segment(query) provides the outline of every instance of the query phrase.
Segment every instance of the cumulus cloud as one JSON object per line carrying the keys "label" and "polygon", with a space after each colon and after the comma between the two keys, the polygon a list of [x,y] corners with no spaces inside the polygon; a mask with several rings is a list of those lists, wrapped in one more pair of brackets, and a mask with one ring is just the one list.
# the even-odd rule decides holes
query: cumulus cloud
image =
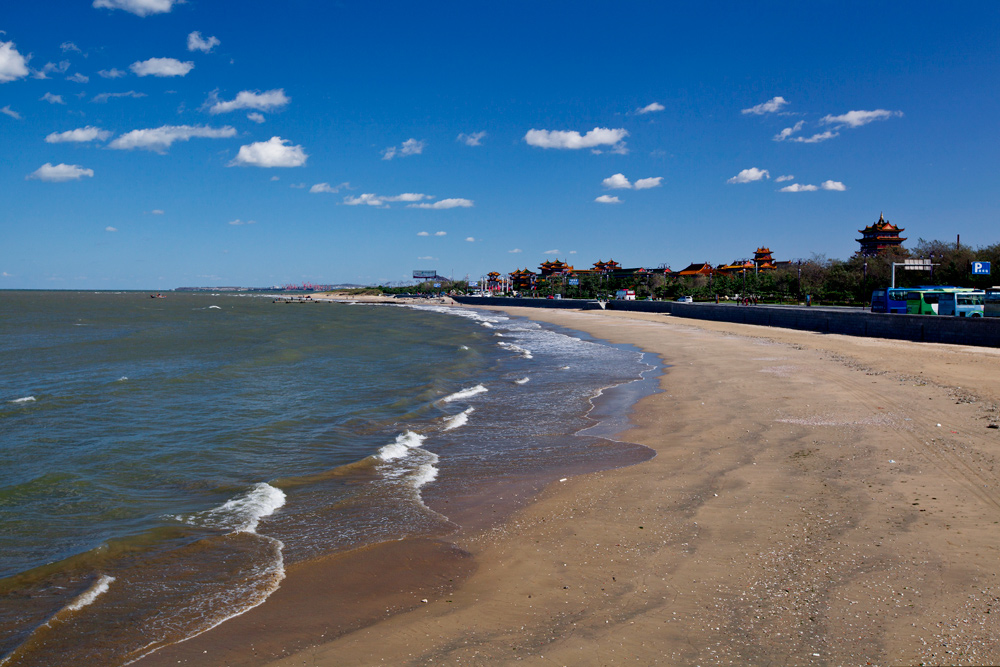
{"label": "cumulus cloud", "polygon": [[111,79],[120,78],[126,76],[127,73],[123,71],[116,68],[112,68],[109,70],[101,70],[97,72],[101,77]]}
{"label": "cumulus cloud", "polygon": [[468,134],[462,133],[458,135],[457,140],[462,142],[469,146],[475,147],[476,146],[480,146],[482,139],[488,134],[484,131]]}
{"label": "cumulus cloud", "polygon": [[310,193],[338,193],[341,189],[351,187],[347,181],[336,186],[332,186],[328,183],[324,182],[315,184],[309,190]]}
{"label": "cumulus cloud", "polygon": [[387,207],[389,202],[417,202],[432,198],[428,195],[417,193],[405,193],[393,196],[382,196],[372,193],[366,193],[355,197],[349,196],[344,198],[343,204],[352,206],[363,205],[381,207]]}
{"label": "cumulus cloud", "polygon": [[192,61],[182,62],[173,58],[151,58],[144,61],[139,61],[132,63],[129,67],[137,76],[142,77],[148,76],[167,77],[184,76],[194,68],[194,64]]}
{"label": "cumulus cloud", "polygon": [[782,96],[777,96],[768,101],[743,110],[741,113],[745,114],[762,115],[770,113],[774,113],[780,111],[788,102]]}
{"label": "cumulus cloud", "polygon": [[739,184],[755,182],[765,179],[770,178],[769,171],[765,169],[763,170],[754,167],[747,169],[741,170],[737,175],[727,180],[727,183],[734,184]]}
{"label": "cumulus cloud", "polygon": [[206,53],[211,52],[213,48],[221,43],[217,37],[212,36],[207,39],[202,38],[200,31],[193,31],[188,35],[187,42],[187,47],[189,51],[200,51]]}
{"label": "cumulus cloud", "polygon": [[473,207],[474,203],[472,200],[460,198],[450,198],[431,203],[423,203],[409,204],[407,208],[415,208],[441,210],[455,208],[466,208]]}
{"label": "cumulus cloud", "polygon": [[14,42],[6,42],[0,41],[0,83],[10,82],[27,76],[29,72],[27,65],[27,59],[16,50]]}
{"label": "cumulus cloud", "polygon": [[252,121],[256,123],[261,124],[265,122],[265,117],[261,114],[257,112],[251,112],[247,114],[247,118]]}
{"label": "cumulus cloud", "polygon": [[112,132],[91,126],[85,127],[59,133],[51,133],[44,139],[48,143],[57,143],[88,142],[96,140],[104,141],[112,136]]}
{"label": "cumulus cloud", "polygon": [[607,178],[603,179],[602,184],[605,188],[612,189],[631,189],[632,185],[624,175],[620,173],[617,173]]}
{"label": "cumulus cloud", "polygon": [[141,98],[146,97],[145,93],[138,92],[130,90],[129,91],[114,93],[102,93],[94,96],[92,100],[93,102],[102,103],[106,102],[110,99],[115,98],[124,98],[128,97],[133,98]]}
{"label": "cumulus cloud", "polygon": [[97,8],[120,9],[142,17],[153,14],[170,12],[173,5],[181,0],[94,0],[93,7]]}
{"label": "cumulus cloud", "polygon": [[529,145],[543,148],[568,149],[572,150],[595,147],[604,145],[613,146],[620,145],[622,141],[629,133],[624,129],[595,128],[583,135],[576,131],[555,131],[530,129],[523,138]]}
{"label": "cumulus cloud", "polygon": [[448,235],[447,234],[447,232],[443,231],[436,231],[434,235],[439,237]]}
{"label": "cumulus cloud", "polygon": [[39,180],[47,182],[62,182],[78,180],[93,177],[95,171],[76,165],[61,164],[55,165],[46,163],[27,176],[25,180]]}
{"label": "cumulus cloud", "polygon": [[556,255],[560,254],[559,250],[557,249],[551,249],[553,250],[548,250],[543,252],[543,254],[548,255]]}
{"label": "cumulus cloud", "polygon": [[117,138],[109,144],[110,148],[122,150],[143,149],[164,153],[175,141],[187,141],[192,138],[226,138],[235,136],[236,132],[234,128],[227,126],[216,128],[204,126],[173,126],[167,125],[157,128],[133,130]]}
{"label": "cumulus cloud", "polygon": [[66,105],[61,95],[55,95],[47,91],[38,101],[46,101],[52,104],[57,104]]}
{"label": "cumulus cloud", "polygon": [[388,147],[382,153],[382,160],[390,160],[397,156],[402,157],[413,155],[421,154],[425,146],[425,141],[410,138],[402,143],[399,147]]}
{"label": "cumulus cloud", "polygon": [[229,222],[228,225],[240,226],[245,225],[256,224],[256,221],[254,220],[243,221],[239,219],[236,219]]}
{"label": "cumulus cloud", "polygon": [[475,242],[476,240],[475,238],[470,236],[465,239],[466,242]]}
{"label": "cumulus cloud", "polygon": [[68,42],[63,42],[60,46],[60,48],[64,53],[72,51],[78,53],[83,53],[82,51],[75,43],[66,41]]}
{"label": "cumulus cloud", "polygon": [[846,187],[844,183],[836,181],[828,180],[821,183],[820,187],[824,190],[833,191],[846,191]]}
{"label": "cumulus cloud", "polygon": [[301,145],[291,145],[291,141],[275,136],[265,142],[257,142],[242,146],[230,166],[253,166],[269,168],[274,167],[299,167],[305,165],[308,157]]}
{"label": "cumulus cloud", "polygon": [[594,199],[595,202],[605,204],[618,204],[622,203],[618,196],[614,196],[606,195],[602,195]]}
{"label": "cumulus cloud", "polygon": [[794,136],[797,133],[804,127],[806,121],[799,121],[793,126],[782,130],[772,138],[775,142],[788,141],[802,143],[818,143],[836,137],[839,133],[828,130],[824,132],[815,134],[808,137]]}
{"label": "cumulus cloud", "polygon": [[784,182],[792,180],[794,180],[794,175],[783,175],[776,178],[775,181],[781,183],[779,182]]}
{"label": "cumulus cloud", "polygon": [[425,231],[422,231],[417,233],[417,236],[427,237],[430,236],[429,232]]}
{"label": "cumulus cloud", "polygon": [[881,109],[871,111],[859,110],[853,110],[841,115],[828,115],[823,117],[820,122],[841,127],[857,128],[868,124],[875,121],[888,119],[892,117],[900,117],[904,114],[899,111],[892,111]]}
{"label": "cumulus cloud", "polygon": [[654,188],[660,186],[663,177],[651,177],[640,179],[635,182],[633,187],[637,190]]}
{"label": "cumulus cloud", "polygon": [[74,74],[66,78],[66,80],[77,83],[85,83],[89,82],[89,77],[86,76],[80,73],[74,73]]}
{"label": "cumulus cloud", "polygon": [[262,92],[246,90],[239,92],[232,101],[218,101],[216,92],[212,93],[207,103],[213,102],[208,113],[213,114],[227,113],[237,110],[250,109],[258,111],[272,111],[285,106],[290,102],[290,98],[286,96],[283,89],[275,89]]}
{"label": "cumulus cloud", "polygon": [[108,226],[104,228],[106,232],[116,232],[119,230],[118,229],[112,226]]}
{"label": "cumulus cloud", "polygon": [[160,209],[154,209],[149,212],[153,215],[163,215],[164,211]]}
{"label": "cumulus cloud", "polygon": [[9,105],[0,108],[0,112],[12,118],[20,120],[22,118],[19,113],[11,109]]}
{"label": "cumulus cloud", "polygon": [[61,74],[67,71],[70,66],[70,61],[61,61],[58,63],[47,62],[40,70],[33,70],[32,75],[35,79],[48,79],[50,74]]}
{"label": "cumulus cloud", "polygon": [[810,185],[793,184],[782,188],[778,191],[783,192],[812,192],[818,190],[817,186]]}
{"label": "cumulus cloud", "polygon": [[508,253],[516,254],[517,253],[521,253],[524,251],[523,250],[519,248],[515,248],[513,249],[508,251]]}
{"label": "cumulus cloud", "polygon": [[637,110],[636,113],[641,115],[656,112],[662,111],[666,108],[663,105],[656,102],[653,102],[648,105]]}

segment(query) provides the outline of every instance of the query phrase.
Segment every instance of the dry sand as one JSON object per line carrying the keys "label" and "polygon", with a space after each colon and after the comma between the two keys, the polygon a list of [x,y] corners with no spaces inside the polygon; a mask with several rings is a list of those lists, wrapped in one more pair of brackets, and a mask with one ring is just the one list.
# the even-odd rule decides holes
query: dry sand
{"label": "dry sand", "polygon": [[[457,534],[447,543],[418,544],[454,561],[457,578],[434,580],[421,589],[399,589],[389,608],[371,612],[382,620],[330,640],[319,636],[316,606],[267,601],[272,613],[233,620],[232,634],[254,620],[262,633],[271,625],[286,639],[274,667],[309,665],[435,665],[528,663],[561,665],[674,664],[726,665],[759,664],[1000,664],[1000,430],[988,426],[1000,422],[1000,350],[855,338],[731,324],[672,319],[658,314],[511,308],[509,312],[585,331],[612,342],[628,342],[661,356],[670,367],[662,378],[662,392],[642,400],[632,416],[635,427],[620,438],[656,449],[656,458],[632,467],[575,477],[549,485],[538,499],[500,526]],[[152,656],[164,664],[258,664],[267,660],[212,637],[230,623],[197,639]],[[322,577],[313,579],[302,599],[323,599]],[[308,581],[291,573],[285,586]]]}

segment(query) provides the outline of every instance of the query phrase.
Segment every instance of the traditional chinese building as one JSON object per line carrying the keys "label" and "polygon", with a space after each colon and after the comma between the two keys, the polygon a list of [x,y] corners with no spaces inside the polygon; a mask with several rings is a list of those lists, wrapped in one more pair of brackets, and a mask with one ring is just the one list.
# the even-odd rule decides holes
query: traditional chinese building
{"label": "traditional chinese building", "polygon": [[606,262],[600,260],[594,264],[591,271],[595,273],[612,273],[621,269],[621,265],[613,260]]}
{"label": "traditional chinese building", "polygon": [[677,275],[682,277],[691,276],[697,276],[701,275],[708,276],[713,274],[713,267],[708,263],[696,263],[690,265],[684,269],[677,273]]}
{"label": "traditional chinese building", "polygon": [[753,263],[757,271],[772,271],[776,269],[776,263],[769,248],[765,247],[759,247],[755,252]]}
{"label": "traditional chinese building", "polygon": [[485,287],[488,292],[501,292],[505,291],[505,284],[506,280],[502,279],[500,273],[495,271],[487,273],[486,285]]}
{"label": "traditional chinese building", "polygon": [[857,230],[864,236],[860,239],[856,239],[861,246],[858,254],[865,256],[875,256],[887,249],[899,247],[906,238],[898,236],[904,229],[891,224],[880,214],[879,220],[862,230]]}
{"label": "traditional chinese building", "polygon": [[718,274],[729,275],[740,274],[749,271],[753,271],[755,267],[754,261],[747,259],[738,259],[727,265],[720,266],[715,268],[714,272]]}
{"label": "traditional chinese building", "polygon": [[556,260],[546,261],[540,265],[540,274],[543,278],[555,275],[568,275],[574,272],[573,266],[567,264],[557,259]]}
{"label": "traditional chinese building", "polygon": [[536,273],[526,268],[517,270],[509,274],[513,290],[530,290],[534,288],[537,277]]}

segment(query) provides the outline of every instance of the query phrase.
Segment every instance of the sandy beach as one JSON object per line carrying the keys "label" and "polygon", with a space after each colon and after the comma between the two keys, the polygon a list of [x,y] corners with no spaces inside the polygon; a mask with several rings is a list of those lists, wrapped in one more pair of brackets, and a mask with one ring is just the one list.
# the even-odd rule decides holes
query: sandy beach
{"label": "sandy beach", "polygon": [[[188,642],[162,650],[137,664],[247,665],[500,664],[606,665],[625,664],[875,664],[1000,664],[1000,428],[1000,350],[858,338],[671,318],[660,314],[511,308],[509,312],[640,347],[668,363],[659,392],[642,400],[632,413],[633,428],[618,437],[655,449],[656,458],[630,467],[568,478],[552,484],[502,524],[464,530],[442,539],[409,541],[292,571],[280,590],[261,606]],[[356,585],[345,597],[344,576]],[[347,607],[352,621],[337,621]]]}

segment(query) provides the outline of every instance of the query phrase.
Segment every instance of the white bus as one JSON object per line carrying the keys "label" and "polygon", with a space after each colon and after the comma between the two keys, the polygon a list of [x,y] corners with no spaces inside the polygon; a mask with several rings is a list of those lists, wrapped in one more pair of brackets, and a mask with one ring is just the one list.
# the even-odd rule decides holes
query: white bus
{"label": "white bus", "polygon": [[938,314],[944,316],[969,317],[984,317],[984,291],[954,292],[943,292],[938,295]]}

